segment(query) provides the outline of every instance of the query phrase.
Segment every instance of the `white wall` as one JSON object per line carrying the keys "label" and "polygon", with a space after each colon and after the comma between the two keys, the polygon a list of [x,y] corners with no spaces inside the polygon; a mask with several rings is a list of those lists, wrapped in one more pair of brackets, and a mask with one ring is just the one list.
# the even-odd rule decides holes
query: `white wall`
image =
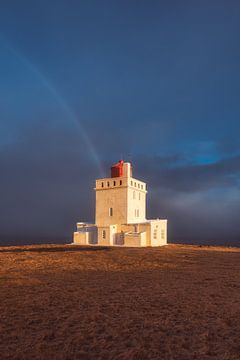
{"label": "white wall", "polygon": [[127,203],[128,201],[128,206],[127,223],[133,223],[144,222],[146,219],[146,192],[143,190],[136,188],[132,186],[128,186],[128,198]]}
{"label": "white wall", "polygon": [[158,246],[165,245],[167,242],[167,220],[163,220],[158,219],[160,220],[154,220],[150,222],[151,226],[151,246]]}
{"label": "white wall", "polygon": [[[96,205],[95,222],[97,226],[107,226],[113,224],[122,224],[138,222],[143,222],[146,218],[146,184],[136,179],[129,177],[119,177],[117,178],[109,178],[97,180],[95,189],[96,193]],[[110,208],[112,208],[112,217],[109,213]]]}

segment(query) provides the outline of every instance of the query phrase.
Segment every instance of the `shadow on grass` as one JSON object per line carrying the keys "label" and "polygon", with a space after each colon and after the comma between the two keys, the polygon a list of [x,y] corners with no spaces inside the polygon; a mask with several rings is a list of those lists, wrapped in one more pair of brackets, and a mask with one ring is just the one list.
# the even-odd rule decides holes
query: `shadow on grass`
{"label": "shadow on grass", "polygon": [[108,251],[111,249],[108,247],[103,247],[97,246],[99,247],[85,246],[74,246],[70,245],[69,247],[49,247],[29,248],[19,248],[8,249],[0,249],[0,253],[16,253],[33,252],[42,253],[47,252],[45,253],[52,252],[74,252],[91,251],[95,252],[96,251]]}

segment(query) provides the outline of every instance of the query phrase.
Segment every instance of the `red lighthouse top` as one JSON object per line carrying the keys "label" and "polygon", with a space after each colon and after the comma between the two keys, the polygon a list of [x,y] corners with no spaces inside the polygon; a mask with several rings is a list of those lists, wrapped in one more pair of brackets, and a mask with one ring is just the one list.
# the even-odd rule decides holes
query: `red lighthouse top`
{"label": "red lighthouse top", "polygon": [[123,167],[124,161],[122,160],[121,159],[118,163],[111,166],[111,176],[112,178],[116,177],[120,177],[123,176]]}

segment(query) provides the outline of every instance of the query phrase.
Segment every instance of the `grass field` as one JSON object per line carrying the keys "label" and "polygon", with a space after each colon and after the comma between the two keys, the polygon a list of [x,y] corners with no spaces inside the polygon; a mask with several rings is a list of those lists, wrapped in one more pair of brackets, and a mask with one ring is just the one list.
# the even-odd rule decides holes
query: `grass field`
{"label": "grass field", "polygon": [[0,360],[12,359],[111,359],[208,360],[240,360],[240,249],[173,245],[160,248],[105,248],[53,245],[0,247]]}

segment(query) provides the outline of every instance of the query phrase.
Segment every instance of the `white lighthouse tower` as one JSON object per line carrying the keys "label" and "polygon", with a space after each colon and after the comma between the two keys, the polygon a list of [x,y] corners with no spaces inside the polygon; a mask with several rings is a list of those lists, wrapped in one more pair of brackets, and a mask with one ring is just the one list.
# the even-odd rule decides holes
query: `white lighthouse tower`
{"label": "white lighthouse tower", "polygon": [[149,220],[146,219],[146,196],[147,192],[145,183],[132,177],[132,167],[130,163],[121,161],[111,167],[111,178],[97,179],[95,188],[96,196],[96,201],[95,224],[77,223],[77,230],[74,234],[74,243],[84,245],[104,245],[135,246],[139,247],[146,246],[159,246],[167,244],[167,220],[163,219]]}

